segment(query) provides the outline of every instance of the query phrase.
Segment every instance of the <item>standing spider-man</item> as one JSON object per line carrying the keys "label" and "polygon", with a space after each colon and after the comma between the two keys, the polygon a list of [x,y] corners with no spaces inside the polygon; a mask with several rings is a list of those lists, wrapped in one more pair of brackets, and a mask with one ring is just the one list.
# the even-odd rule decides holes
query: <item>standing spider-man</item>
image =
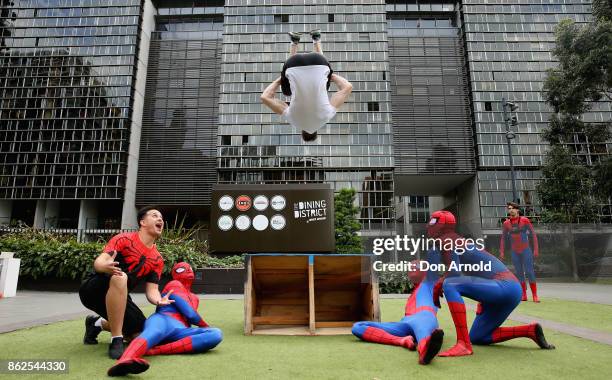
{"label": "standing spider-man", "polygon": [[[198,297],[190,291],[194,277],[194,273],[190,265],[184,262],[179,262],[172,269],[172,280],[164,288],[162,293],[167,294],[174,303],[158,307],[155,313],[146,320],[144,330],[138,337],[133,340],[115,365],[108,370],[108,376],[122,376],[132,373],[140,373],[146,371],[149,367],[148,362],[141,357],[147,355],[191,353],[204,352],[217,346],[222,341],[222,333],[220,329],[210,327],[197,312],[199,301]],[[193,324],[199,327],[188,327]]]}
{"label": "standing spider-man", "polygon": [[[423,272],[418,269],[419,261],[411,262],[417,266],[417,270],[407,272],[411,281],[416,285],[406,303],[405,310],[405,316],[398,322],[387,322],[383,323],[367,321],[358,322],[353,325],[352,334],[365,341],[405,347],[409,349],[418,351],[419,364],[429,364],[441,348],[444,333],[438,326],[438,321],[436,316],[438,308],[433,303],[433,288],[439,276],[434,271]],[[439,253],[435,251],[429,251],[428,256],[429,263],[439,263]],[[415,337],[417,342],[415,346]]]}
{"label": "standing spider-man", "polygon": [[[534,269],[534,258],[538,258],[539,252],[538,241],[532,225],[528,218],[519,215],[519,205],[514,202],[508,202],[507,206],[510,217],[504,221],[502,229],[502,235],[500,243],[500,259],[504,260],[505,246],[509,240],[511,249],[512,261],[517,276],[521,284],[522,290],[522,301],[527,301],[525,274],[527,274],[534,302],[540,302],[537,293],[537,287]],[[531,249],[529,239],[530,235],[533,243],[533,253]]]}
{"label": "standing spider-man", "polygon": [[[454,263],[457,267],[450,266],[444,277],[439,280],[434,289],[434,301],[439,308],[439,297],[444,293],[456,328],[457,342],[453,347],[443,352],[438,356],[462,356],[473,354],[472,344],[487,345],[521,337],[531,338],[541,349],[551,349],[555,347],[547,343],[541,325],[537,323],[511,327],[499,327],[521,301],[521,288],[517,279],[502,262],[487,252],[465,243],[465,239],[455,232],[456,221],[454,215],[447,211],[437,211],[432,214],[427,231],[429,237],[441,239],[441,241],[453,241],[453,250],[445,253],[448,263]],[[462,296],[467,297],[479,302],[476,313],[477,315],[468,335],[465,305]],[[472,264],[474,268],[466,268],[459,265]],[[486,267],[490,265],[490,270]]]}

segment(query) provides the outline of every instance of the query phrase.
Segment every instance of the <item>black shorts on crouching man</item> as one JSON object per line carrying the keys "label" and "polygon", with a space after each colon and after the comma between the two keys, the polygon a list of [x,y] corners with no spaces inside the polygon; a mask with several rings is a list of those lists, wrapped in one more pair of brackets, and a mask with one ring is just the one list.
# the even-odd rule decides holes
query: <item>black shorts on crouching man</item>
{"label": "black shorts on crouching man", "polygon": [[[98,273],[92,274],[83,281],[79,290],[79,294],[82,304],[87,308],[95,312],[105,319],[108,319],[106,307],[106,295],[109,288],[110,276],[105,274]],[[128,336],[142,332],[146,318],[140,308],[136,305],[128,293],[122,331],[124,336]]]}

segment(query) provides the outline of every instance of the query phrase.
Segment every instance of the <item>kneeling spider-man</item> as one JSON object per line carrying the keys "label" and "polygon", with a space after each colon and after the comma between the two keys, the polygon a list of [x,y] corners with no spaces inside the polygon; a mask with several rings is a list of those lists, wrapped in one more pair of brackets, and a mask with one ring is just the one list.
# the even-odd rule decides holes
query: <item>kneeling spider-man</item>
{"label": "kneeling spider-man", "polygon": [[[476,268],[476,269],[449,270],[437,283],[434,289],[434,302],[440,307],[439,299],[444,293],[456,329],[457,341],[453,347],[439,354],[439,356],[461,356],[473,354],[472,344],[487,345],[522,337],[531,338],[541,349],[554,349],[555,347],[546,341],[541,325],[537,323],[510,327],[500,327],[521,301],[522,289],[517,279],[501,261],[483,249],[479,249],[474,245],[470,246],[463,237],[455,232],[456,220],[453,214],[447,211],[437,211],[432,214],[427,230],[428,236],[445,241],[449,239],[454,242],[452,250],[443,252],[449,268],[452,261],[456,264],[451,268]],[[465,305],[462,297],[467,297],[478,302],[476,317],[468,334]],[[490,270],[481,270],[477,268],[487,268],[490,264]],[[461,266],[461,264],[472,264],[472,266]]]}

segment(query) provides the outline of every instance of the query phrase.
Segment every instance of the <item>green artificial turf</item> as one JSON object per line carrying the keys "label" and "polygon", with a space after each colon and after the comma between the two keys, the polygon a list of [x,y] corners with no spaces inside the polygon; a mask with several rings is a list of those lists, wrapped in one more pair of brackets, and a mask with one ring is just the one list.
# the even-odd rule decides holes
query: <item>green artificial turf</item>
{"label": "green artificial turf", "polygon": [[606,305],[562,300],[551,298],[543,298],[541,303],[523,302],[517,307],[516,312],[527,315],[554,321],[592,329],[612,333],[612,305]]}
{"label": "green artificial turf", "polygon": [[[203,354],[150,357],[151,368],[143,374],[131,376],[146,379],[400,379],[417,378],[514,379],[543,379],[578,378],[582,380],[606,377],[612,372],[612,347],[551,331],[546,331],[548,340],[558,346],[557,350],[539,350],[531,340],[519,339],[494,346],[476,347],[474,356],[457,358],[436,358],[429,366],[418,366],[416,353],[402,348],[361,342],[352,336],[289,337],[285,336],[243,336],[243,303],[236,300],[204,300],[200,309],[209,323],[222,329],[225,336],[224,341],[212,351]],[[95,379],[104,378],[107,369],[114,362],[106,356],[108,334],[100,336],[101,344],[94,346],[82,346],[83,320],[75,320],[0,335],[0,359],[68,359],[70,367],[69,375],[42,376],[38,375],[0,375],[3,379],[50,378]],[[386,299],[381,301],[383,321],[396,321],[403,315],[404,299]],[[456,340],[448,310],[445,306],[439,313],[440,322],[446,333],[443,349],[451,346]],[[554,304],[546,302],[541,304],[542,309]],[[599,318],[610,318],[608,313]],[[469,312],[470,320],[474,312]]]}

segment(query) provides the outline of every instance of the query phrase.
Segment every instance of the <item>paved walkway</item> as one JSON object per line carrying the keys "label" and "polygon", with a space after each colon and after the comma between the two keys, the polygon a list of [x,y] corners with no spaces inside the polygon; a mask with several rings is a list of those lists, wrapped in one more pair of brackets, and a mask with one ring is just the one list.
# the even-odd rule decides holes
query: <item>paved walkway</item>
{"label": "paved walkway", "polygon": [[[51,292],[29,291],[18,291],[17,296],[15,297],[0,299],[0,333],[67,320],[75,319],[93,313],[81,305],[78,293]],[[131,295],[135,303],[140,306],[149,305],[144,293],[136,293]],[[208,299],[243,299],[242,295],[233,295],[205,295],[201,298]]]}
{"label": "paved walkway", "polygon": [[[566,300],[601,304],[612,305],[612,285],[572,283],[552,283],[540,282],[538,285],[538,293],[540,297],[549,298],[556,298]],[[381,296],[384,298],[405,298],[407,295],[399,294],[390,294]]]}
{"label": "paved walkway", "polygon": [[[19,291],[17,297],[0,299],[0,333],[82,317],[91,313],[81,305],[78,294],[73,293],[27,291]],[[612,285],[579,284],[563,283],[540,283],[539,288],[541,296],[569,300],[612,305]],[[528,323],[536,321],[542,324],[545,328],[555,330],[567,334],[602,343],[612,345],[612,334],[608,333],[517,313],[512,313],[509,319],[519,322]],[[243,295],[203,295],[202,299],[242,299]],[[131,295],[136,303],[143,306],[148,304],[143,293]],[[405,299],[407,295],[399,294],[382,295],[382,298],[398,298]]]}

